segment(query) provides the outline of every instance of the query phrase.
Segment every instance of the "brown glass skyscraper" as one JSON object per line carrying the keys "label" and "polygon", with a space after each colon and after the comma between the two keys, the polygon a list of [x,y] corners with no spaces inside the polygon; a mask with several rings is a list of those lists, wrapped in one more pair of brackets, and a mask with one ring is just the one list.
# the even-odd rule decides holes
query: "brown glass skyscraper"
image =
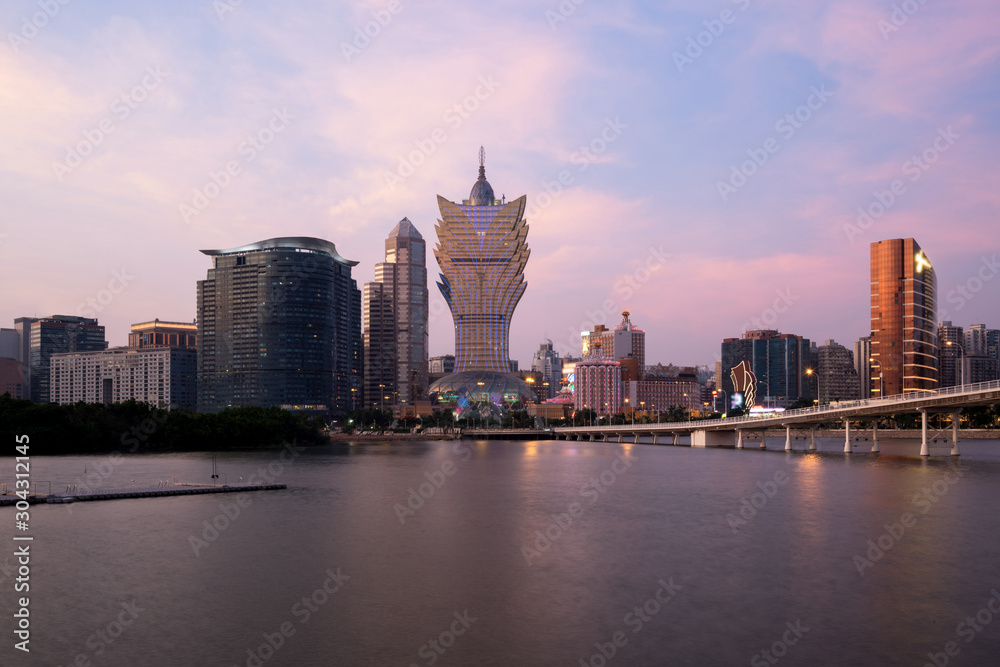
{"label": "brown glass skyscraper", "polygon": [[919,245],[911,238],[879,241],[871,244],[871,358],[871,396],[888,396],[912,392],[935,392],[938,387],[936,320],[936,279],[934,269]]}

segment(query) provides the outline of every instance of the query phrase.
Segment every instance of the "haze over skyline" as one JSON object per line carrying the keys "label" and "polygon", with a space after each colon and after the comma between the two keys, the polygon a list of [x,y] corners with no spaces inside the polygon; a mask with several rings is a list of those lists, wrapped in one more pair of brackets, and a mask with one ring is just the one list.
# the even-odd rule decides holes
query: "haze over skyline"
{"label": "haze over skyline", "polygon": [[0,8],[5,45],[0,51],[3,218],[0,222],[0,264],[7,295],[0,315],[6,328],[23,315],[78,314],[114,281],[118,293],[95,311],[112,345],[125,345],[129,324],[155,318],[190,321],[195,316],[195,285],[212,263],[199,249],[227,248],[279,236],[314,236],[332,241],[344,257],[361,262],[353,271],[359,286],[373,278],[388,232],[407,216],[428,242],[431,356],[455,352],[452,319],[435,285],[436,194],[461,203],[477,178],[479,145],[486,146],[486,174],[497,195],[528,197],[527,289],[511,323],[511,356],[526,367],[542,339],[551,338],[561,352],[579,353],[579,332],[597,323],[616,324],[624,307],[647,333],[648,363],[713,364],[723,338],[739,336],[752,322],[819,341],[832,338],[847,346],[869,331],[869,242],[914,236],[938,274],[938,319],[1000,326],[998,195],[1000,7],[984,0],[953,4],[912,2],[913,13],[893,12],[900,3],[753,1],[638,3],[511,2],[495,5],[414,2],[302,3],[281,9],[255,1],[69,2],[30,24],[49,3],[15,0]]}

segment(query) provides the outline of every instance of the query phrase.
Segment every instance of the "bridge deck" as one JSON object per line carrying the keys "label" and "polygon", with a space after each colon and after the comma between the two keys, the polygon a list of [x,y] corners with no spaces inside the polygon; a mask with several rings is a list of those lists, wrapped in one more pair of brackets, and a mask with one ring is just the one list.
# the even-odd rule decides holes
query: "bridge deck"
{"label": "bridge deck", "polygon": [[782,427],[788,425],[805,425],[842,421],[848,419],[864,419],[925,410],[929,412],[948,412],[965,407],[1000,403],[1000,380],[975,384],[945,388],[933,394],[908,394],[840,403],[785,411],[781,415],[772,417],[752,417],[748,416],[696,421],[650,424],[568,427],[557,427],[554,432],[558,435],[582,435],[614,433],[689,433],[693,431],[734,431],[740,429],[757,429]]}

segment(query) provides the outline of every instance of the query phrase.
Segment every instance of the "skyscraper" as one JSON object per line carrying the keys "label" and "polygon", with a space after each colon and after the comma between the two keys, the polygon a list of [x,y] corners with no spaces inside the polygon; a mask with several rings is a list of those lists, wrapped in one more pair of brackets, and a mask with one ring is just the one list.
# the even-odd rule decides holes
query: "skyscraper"
{"label": "skyscraper", "polygon": [[230,249],[200,251],[213,258],[213,268],[208,270],[207,279],[198,282],[198,410],[211,413],[231,406],[273,406],[341,414],[356,408],[361,388],[361,294],[350,272],[357,263],[341,257],[332,242],[310,237],[287,237],[272,239]]}
{"label": "skyscraper", "polygon": [[428,303],[425,241],[410,221],[405,217],[392,230],[385,242],[385,262],[375,265],[375,281],[364,284],[363,305],[364,337],[364,383],[365,403],[366,407],[379,407],[387,404],[384,397],[390,396],[389,406],[411,406],[418,400],[424,400],[427,390],[428,358]]}
{"label": "skyscraper", "polygon": [[454,404],[459,412],[470,406],[485,415],[500,416],[511,406],[532,400],[533,393],[524,381],[512,375],[509,354],[509,327],[514,310],[526,288],[523,273],[530,253],[526,241],[528,226],[524,218],[527,197],[523,196],[508,203],[497,199],[485,173],[485,152],[480,148],[479,176],[472,188],[469,199],[458,205],[439,195],[437,199],[441,216],[436,227],[438,238],[435,254],[441,272],[438,286],[451,311],[455,327],[455,374],[443,378],[432,384],[429,391],[441,401]]}
{"label": "skyscraper", "polygon": [[28,363],[23,365],[28,373],[31,400],[41,403],[49,403],[52,399],[50,393],[50,363],[53,354],[65,352],[78,352],[106,350],[105,329],[94,319],[75,316],[53,315],[53,316],[36,320],[32,318],[18,318],[15,323],[27,327]]}
{"label": "skyscraper", "polygon": [[436,227],[439,240],[434,254],[442,271],[438,286],[451,310],[455,326],[456,372],[477,371],[510,372],[509,351],[509,328],[512,315],[526,288],[523,272],[530,253],[526,241],[528,226],[524,218],[526,195],[507,203],[497,200],[485,174],[485,153],[481,147],[479,174],[468,199],[461,206],[437,195],[441,217]]}
{"label": "skyscraper", "polygon": [[755,377],[759,385],[757,392],[758,399],[777,399],[778,403],[790,404],[801,398],[814,399],[817,388],[814,375],[806,372],[811,369],[815,370],[812,364],[810,339],[792,334],[781,334],[775,330],[752,330],[746,332],[742,338],[730,338],[723,341],[721,349],[723,391],[729,396],[735,390],[730,371],[744,361]]}
{"label": "skyscraper", "polygon": [[937,338],[935,333],[936,311],[936,277],[933,267],[922,249],[912,238],[873,242],[870,247],[871,265],[871,353],[872,357],[870,382],[873,396],[887,396],[912,392],[935,392],[938,386]]}

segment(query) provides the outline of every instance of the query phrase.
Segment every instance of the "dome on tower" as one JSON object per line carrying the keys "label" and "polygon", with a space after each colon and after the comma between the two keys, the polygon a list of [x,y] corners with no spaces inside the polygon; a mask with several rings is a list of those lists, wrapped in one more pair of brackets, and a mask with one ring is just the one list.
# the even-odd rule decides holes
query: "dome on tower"
{"label": "dome on tower", "polygon": [[480,162],[478,179],[472,188],[469,199],[472,206],[482,206],[493,205],[495,200],[495,195],[490,183],[486,180],[485,171],[485,150],[481,145],[479,153]]}

